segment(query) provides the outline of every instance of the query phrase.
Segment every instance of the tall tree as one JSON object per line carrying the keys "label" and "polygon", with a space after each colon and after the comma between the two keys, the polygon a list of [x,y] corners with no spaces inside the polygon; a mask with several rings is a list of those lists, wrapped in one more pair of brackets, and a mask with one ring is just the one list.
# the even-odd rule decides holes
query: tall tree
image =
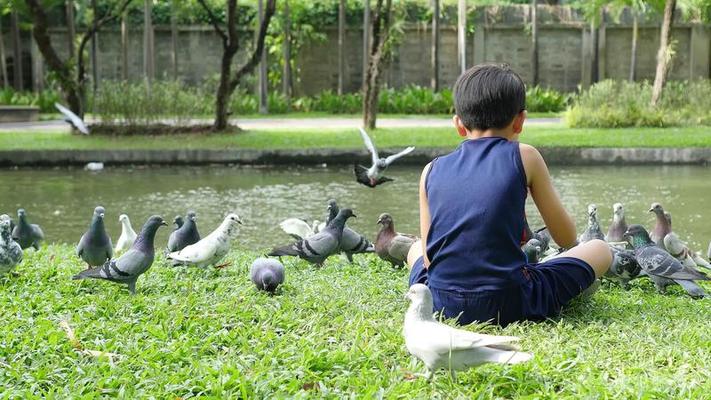
{"label": "tall tree", "polygon": [[236,22],[237,0],[225,0],[227,9],[224,29],[212,9],[207,5],[206,0],[198,0],[199,4],[204,8],[212,24],[215,31],[222,41],[223,51],[220,68],[220,77],[216,97],[216,114],[213,126],[215,130],[223,130],[227,128],[229,115],[227,107],[230,97],[244,76],[253,71],[259,62],[263,51],[268,27],[276,8],[276,0],[267,0],[265,13],[259,24],[259,28],[255,47],[249,57],[247,62],[233,74],[232,69],[233,59],[240,47]]}
{"label": "tall tree", "polygon": [[458,49],[458,63],[460,68],[460,72],[463,73],[467,69],[466,62],[466,41],[467,15],[466,0],[458,0],[458,21],[457,25]]}
{"label": "tall tree", "polygon": [[338,84],[337,91],[338,95],[342,95],[344,93],[345,69],[345,44],[346,22],[346,0],[339,0],[338,25],[338,58],[339,62],[338,67]]}
{"label": "tall tree", "polygon": [[531,48],[531,72],[532,76],[531,79],[534,86],[539,84],[539,66],[538,43],[538,15],[537,11],[538,7],[538,0],[531,0],[531,41],[532,39]]}
{"label": "tall tree", "polygon": [[660,43],[657,55],[657,63],[651,101],[651,106],[656,106],[661,98],[663,89],[666,82],[672,55],[672,47],[671,42],[672,26],[676,4],[676,0],[666,0],[665,5],[660,35]]}
{"label": "tall tree", "polygon": [[[86,90],[86,69],[84,63],[85,48],[90,40],[99,30],[103,25],[114,20],[123,13],[132,0],[122,0],[104,16],[100,17],[94,14],[91,22],[82,36],[76,54],[71,54],[68,59],[63,61],[59,56],[52,45],[48,30],[48,21],[46,9],[38,0],[24,0],[32,23],[33,34],[39,50],[42,54],[49,69],[53,73],[65,96],[70,109],[79,116],[83,116],[85,111],[83,101]],[[77,65],[74,71],[73,65]]]}
{"label": "tall tree", "polygon": [[433,91],[439,91],[439,58],[440,36],[440,29],[439,25],[440,17],[440,0],[432,0],[433,14],[432,14],[431,59],[432,76],[430,84]]}
{"label": "tall tree", "polygon": [[284,60],[282,82],[283,86],[282,91],[286,99],[287,107],[289,110],[290,108],[292,93],[292,76],[291,61],[292,63],[291,50],[292,37],[291,32],[291,19],[289,5],[289,0],[284,0],[284,31],[283,52]]}
{"label": "tall tree", "polygon": [[386,46],[390,38],[390,34],[392,7],[392,0],[377,0],[373,15],[372,32],[372,39],[369,54],[369,63],[365,78],[365,82],[363,90],[363,124],[366,129],[374,129],[376,125],[377,110],[380,88],[380,77],[386,53]]}
{"label": "tall tree", "polygon": [[638,41],[639,30],[638,27],[638,13],[636,9],[632,9],[633,24],[632,31],[631,52],[630,56],[629,79],[630,82],[634,82],[636,79],[637,55]]}

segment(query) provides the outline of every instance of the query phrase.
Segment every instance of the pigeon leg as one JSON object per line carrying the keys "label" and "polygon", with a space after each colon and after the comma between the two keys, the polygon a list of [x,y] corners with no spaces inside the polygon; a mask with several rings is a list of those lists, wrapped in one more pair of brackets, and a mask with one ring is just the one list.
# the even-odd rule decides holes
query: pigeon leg
{"label": "pigeon leg", "polygon": [[135,295],[136,293],[136,289],[135,291],[136,285],[136,281],[134,280],[132,281],[130,281],[126,284],[128,284],[128,289],[131,295]]}
{"label": "pigeon leg", "polygon": [[231,266],[232,264],[231,262],[227,262],[219,265],[215,265],[214,268],[217,269],[222,269]]}
{"label": "pigeon leg", "polygon": [[345,253],[346,255],[346,257],[351,265],[354,261],[353,262],[353,257],[352,253],[347,253],[349,252]]}

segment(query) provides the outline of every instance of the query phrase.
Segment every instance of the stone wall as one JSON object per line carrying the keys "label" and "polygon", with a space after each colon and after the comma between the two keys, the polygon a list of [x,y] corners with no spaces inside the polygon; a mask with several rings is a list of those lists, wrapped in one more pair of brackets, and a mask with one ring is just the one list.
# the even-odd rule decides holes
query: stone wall
{"label": "stone wall", "polygon": [[[627,12],[615,19],[607,15],[599,29],[593,31],[578,12],[567,7],[539,6],[539,77],[541,85],[567,91],[591,84],[593,67],[592,31],[598,35],[598,57],[597,62],[599,78],[627,79],[629,71],[631,40],[631,17]],[[473,33],[467,35],[467,65],[484,62],[507,62],[527,81],[531,79],[530,33],[529,6],[491,7],[477,11]],[[386,68],[383,79],[388,85],[396,87],[412,84],[429,85],[431,72],[430,59],[431,34],[426,25],[407,25],[390,63]],[[336,27],[325,27],[326,40],[305,44],[297,56],[297,74],[296,93],[311,94],[327,89],[335,89],[338,78],[338,52]],[[179,77],[189,83],[197,83],[217,73],[221,54],[221,42],[210,27],[180,27],[178,53]],[[709,26],[684,22],[679,17],[673,30],[673,37],[675,54],[670,74],[671,79],[710,78],[711,30]],[[653,79],[659,35],[659,20],[640,20],[637,74],[638,79]],[[122,75],[119,31],[106,29],[99,34],[99,79],[119,79]],[[362,33],[359,27],[349,27],[346,42],[346,90],[355,91],[360,88],[362,76]],[[440,70],[441,87],[451,86],[458,75],[456,29],[452,26],[443,26],[441,33]],[[170,46],[170,31],[165,27],[158,26],[155,31],[156,77],[171,77]],[[129,32],[128,77],[134,80],[142,79],[143,62],[142,31],[137,26]],[[66,48],[66,33],[61,29],[54,29],[51,34],[56,47],[64,54]],[[26,54],[37,54],[30,47],[29,33],[22,39]],[[6,52],[12,57],[9,35],[4,33]],[[244,53],[235,58],[238,65],[244,62]],[[244,32],[245,41],[252,38],[251,32]],[[38,68],[25,65],[25,70],[34,71]],[[34,82],[26,77],[25,82]]]}

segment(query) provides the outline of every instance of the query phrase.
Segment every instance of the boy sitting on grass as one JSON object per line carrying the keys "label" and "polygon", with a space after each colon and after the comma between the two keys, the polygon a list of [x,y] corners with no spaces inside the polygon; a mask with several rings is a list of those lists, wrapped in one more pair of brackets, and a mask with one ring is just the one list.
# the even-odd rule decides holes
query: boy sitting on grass
{"label": "boy sitting on grass", "polygon": [[[564,306],[606,272],[612,261],[611,251],[605,241],[595,240],[577,245],[575,225],[554,189],[545,161],[535,147],[517,142],[526,117],[525,104],[526,90],[521,78],[506,65],[477,65],[461,75],[454,86],[455,115],[453,121],[459,135],[466,138],[456,150],[429,163],[423,170],[419,189],[421,241],[411,247],[408,257],[410,269],[410,284],[425,283],[432,292],[435,311],[442,311],[446,318],[457,318],[460,324],[489,321],[504,326],[512,322],[526,320],[540,320],[557,315]],[[558,245],[569,250],[544,263],[529,264],[520,247],[525,227],[525,202],[529,191],[552,237]]]}

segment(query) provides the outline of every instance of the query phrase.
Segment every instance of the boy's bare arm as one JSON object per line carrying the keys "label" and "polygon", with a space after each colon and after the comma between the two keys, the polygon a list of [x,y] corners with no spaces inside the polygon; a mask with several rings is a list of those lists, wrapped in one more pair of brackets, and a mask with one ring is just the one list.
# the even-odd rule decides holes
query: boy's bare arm
{"label": "boy's bare arm", "polygon": [[430,227],[431,220],[425,186],[426,178],[432,163],[428,163],[424,168],[421,176],[419,188],[419,199],[420,221],[420,231],[423,259],[425,268],[429,268],[430,262],[427,257],[426,247],[427,237]]}
{"label": "boy's bare arm", "polygon": [[564,207],[551,181],[550,175],[546,164],[543,158],[535,148],[529,145],[524,144],[520,144],[520,151],[522,160],[526,174],[528,186],[532,197],[541,215],[553,238],[558,245],[564,248],[570,248],[575,246],[577,242],[575,225],[571,217]]}

